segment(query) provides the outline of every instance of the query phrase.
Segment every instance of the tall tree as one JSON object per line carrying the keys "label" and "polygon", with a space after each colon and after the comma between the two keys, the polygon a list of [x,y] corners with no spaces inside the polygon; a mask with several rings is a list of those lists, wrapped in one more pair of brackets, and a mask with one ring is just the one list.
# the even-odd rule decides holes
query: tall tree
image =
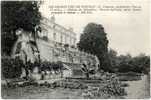
{"label": "tall tree", "polygon": [[1,23],[2,35],[1,33],[2,40],[1,38],[2,46],[2,53],[4,53],[8,55],[10,55],[11,51],[13,45],[17,39],[15,32],[17,29],[21,28],[26,31],[32,32],[35,37],[36,29],[35,29],[40,23],[41,15],[39,11],[40,3],[41,2],[33,1],[2,1],[1,4]]}
{"label": "tall tree", "polygon": [[111,65],[112,68],[117,66],[118,62],[117,61],[117,52],[115,50],[111,49],[108,51],[108,54]]}
{"label": "tall tree", "polygon": [[103,70],[109,71],[109,67],[110,65],[108,60],[109,60],[107,52],[108,52],[108,42],[106,34],[104,30],[104,27],[100,24],[93,23],[89,23],[85,28],[83,32],[83,34],[81,34],[79,43],[77,44],[79,49],[86,52],[93,54],[97,56],[99,60],[101,65],[100,64],[100,68],[105,69]]}

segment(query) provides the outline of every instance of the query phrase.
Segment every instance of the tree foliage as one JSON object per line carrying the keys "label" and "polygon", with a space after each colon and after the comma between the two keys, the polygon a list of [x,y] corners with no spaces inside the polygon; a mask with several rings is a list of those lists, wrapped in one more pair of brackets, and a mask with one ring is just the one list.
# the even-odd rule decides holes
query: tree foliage
{"label": "tree foliage", "polygon": [[22,69],[20,68],[24,67],[24,66],[23,62],[19,59],[15,58],[17,59],[6,58],[2,58],[2,69],[1,73],[2,71],[2,76],[5,78],[19,78],[22,72]]}
{"label": "tree foliage", "polygon": [[89,23],[85,28],[83,32],[83,34],[81,34],[79,43],[77,44],[79,49],[85,52],[93,54],[97,56],[99,60],[101,65],[100,64],[101,68],[104,68],[102,69],[107,70],[109,66],[107,53],[108,51],[108,42],[106,34],[104,30],[104,27],[100,24],[93,23]]}
{"label": "tree foliage", "polygon": [[14,43],[17,39],[15,32],[17,29],[22,28],[23,30],[31,32],[35,34],[35,27],[36,27],[40,24],[40,20],[41,16],[40,11],[39,13],[40,2],[34,1],[2,1],[1,4],[1,20],[2,38],[2,52],[6,52],[4,53],[9,54],[11,53],[11,49]]}
{"label": "tree foliage", "polygon": [[125,73],[128,72],[132,72],[143,73],[148,74],[150,70],[150,57],[145,55],[146,54],[141,54],[137,56],[133,57],[129,54],[125,55],[116,56],[118,55],[116,55],[116,51],[112,49],[108,52],[108,53],[111,63],[111,67],[112,67],[111,69],[115,72],[121,72]]}
{"label": "tree foliage", "polygon": [[115,50],[111,49],[108,50],[108,55],[111,66],[109,67],[112,67],[112,71],[116,71],[117,69],[113,67],[116,67],[117,66],[119,62],[116,60],[115,60],[117,57],[117,52]]}

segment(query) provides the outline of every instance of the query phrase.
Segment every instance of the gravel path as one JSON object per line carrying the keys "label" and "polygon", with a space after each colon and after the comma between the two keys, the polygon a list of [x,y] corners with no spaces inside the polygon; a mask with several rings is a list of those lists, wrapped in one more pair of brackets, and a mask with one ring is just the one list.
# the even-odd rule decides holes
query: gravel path
{"label": "gravel path", "polygon": [[127,81],[126,83],[130,84],[129,85],[129,86],[125,88],[126,92],[127,92],[127,96],[124,97],[127,99],[142,99],[149,98],[149,93],[150,95],[149,91],[149,87],[150,89],[149,84],[149,76],[145,75],[141,77],[143,78],[142,79],[138,81]]}

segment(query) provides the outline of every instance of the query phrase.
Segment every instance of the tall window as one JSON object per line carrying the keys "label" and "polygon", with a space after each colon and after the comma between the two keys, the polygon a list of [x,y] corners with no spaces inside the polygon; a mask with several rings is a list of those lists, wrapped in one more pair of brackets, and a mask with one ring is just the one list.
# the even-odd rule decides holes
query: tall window
{"label": "tall window", "polygon": [[61,33],[61,38],[60,36],[61,44],[63,42],[63,38]]}
{"label": "tall window", "polygon": [[53,25],[53,29],[55,29],[55,25]]}
{"label": "tall window", "polygon": [[76,39],[73,40],[73,45],[75,45]]}
{"label": "tall window", "polygon": [[72,40],[70,36],[70,43],[72,46]]}
{"label": "tall window", "polygon": [[65,41],[63,42],[67,43],[67,36],[65,34],[65,40],[64,38]]}
{"label": "tall window", "polygon": [[56,33],[53,33],[53,39],[56,40]]}

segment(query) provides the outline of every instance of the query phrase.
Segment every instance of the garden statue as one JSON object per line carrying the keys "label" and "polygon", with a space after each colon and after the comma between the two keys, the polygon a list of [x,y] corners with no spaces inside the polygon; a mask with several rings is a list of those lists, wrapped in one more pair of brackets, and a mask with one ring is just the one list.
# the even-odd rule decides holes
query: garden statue
{"label": "garden statue", "polygon": [[[34,41],[33,37],[30,35],[33,34],[25,31],[21,28],[19,28],[16,32],[16,34],[18,38],[13,47],[12,53],[12,57],[14,58],[18,57],[17,58],[21,59],[26,66],[24,66],[24,69],[26,74],[27,75],[23,76],[23,74],[20,76],[24,77],[25,77],[29,76],[29,72],[30,73],[28,68],[25,67],[28,67],[27,64],[27,62],[31,61],[29,62],[33,63],[38,59],[36,55],[35,54],[36,50],[37,52],[38,50],[36,46],[36,42],[35,44],[36,41]],[[24,71],[23,72],[24,74]]]}
{"label": "garden statue", "polygon": [[88,80],[90,78],[90,74],[95,74],[96,73],[95,69],[90,69],[90,64],[86,65],[87,64],[83,64],[82,70]]}

